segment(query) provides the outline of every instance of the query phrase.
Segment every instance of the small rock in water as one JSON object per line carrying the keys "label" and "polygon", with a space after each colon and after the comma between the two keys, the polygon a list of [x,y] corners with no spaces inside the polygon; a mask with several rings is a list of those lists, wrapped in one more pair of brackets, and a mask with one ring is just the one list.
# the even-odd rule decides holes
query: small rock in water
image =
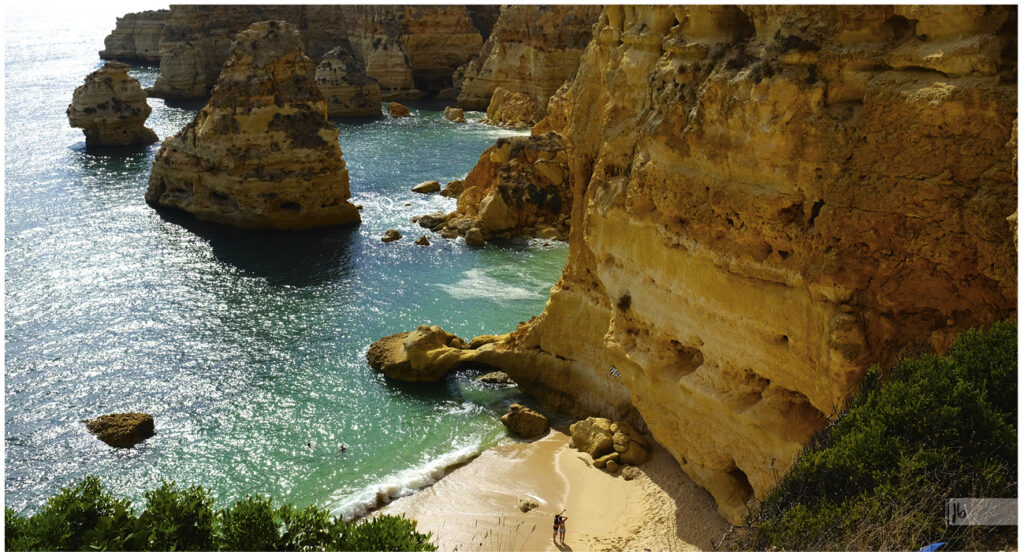
{"label": "small rock in water", "polygon": [[400,103],[396,102],[388,102],[388,114],[392,117],[410,117],[411,115],[410,110],[405,106]]}
{"label": "small rock in water", "polygon": [[432,180],[430,181],[426,181],[418,184],[411,189],[414,192],[424,194],[437,192],[441,190],[440,181]]}
{"label": "small rock in water", "polygon": [[406,203],[403,205],[407,207],[412,206],[412,203]]}
{"label": "small rock in water", "polygon": [[389,243],[401,239],[402,237],[401,233],[395,229],[388,229],[384,235],[381,239],[382,242]]}
{"label": "small rock in water", "polygon": [[466,244],[472,246],[480,246],[484,245],[485,241],[482,232],[479,228],[471,228],[466,232],[465,236]]}
{"label": "small rock in water", "polygon": [[496,371],[476,377],[476,380],[487,383],[496,384],[516,384],[504,371]]}
{"label": "small rock in water", "polygon": [[414,244],[422,246],[428,246],[431,244],[426,236],[421,236],[416,240]]}
{"label": "small rock in water", "polygon": [[95,419],[85,421],[86,427],[102,441],[111,446],[122,448],[130,448],[154,433],[154,421],[151,414],[139,413],[105,414]]}

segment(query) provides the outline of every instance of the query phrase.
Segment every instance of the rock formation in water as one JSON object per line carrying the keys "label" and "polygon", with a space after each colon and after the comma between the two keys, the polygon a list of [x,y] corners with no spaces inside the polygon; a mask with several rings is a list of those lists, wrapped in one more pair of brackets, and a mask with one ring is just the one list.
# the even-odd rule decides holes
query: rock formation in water
{"label": "rock formation in water", "polygon": [[122,448],[130,448],[153,435],[155,426],[153,417],[149,414],[141,413],[120,413],[103,415],[91,420],[86,420],[85,424],[88,430],[96,435],[100,440],[113,447]]}
{"label": "rock formation in water", "polygon": [[164,142],[155,158],[146,198],[149,204],[179,208],[201,219],[247,228],[278,229],[304,229],[359,222],[359,213],[350,201],[348,173],[338,144],[336,128],[326,121],[326,102],[315,86],[313,62],[304,55],[298,31],[290,23],[273,21],[254,23],[248,30],[239,33],[209,102],[185,128]]}
{"label": "rock formation in water", "polygon": [[[377,81],[384,99],[412,98],[450,88],[453,71],[479,51],[493,24],[497,6],[461,6],[251,5],[173,5],[163,24],[159,44],[160,75],[151,92],[153,96],[182,99],[204,98],[213,86],[228,55],[233,36],[256,21],[281,20],[297,25],[303,37],[305,53],[316,61],[338,45],[351,44],[353,56],[365,67],[366,74]],[[100,54],[125,52],[127,48],[113,45],[150,45],[155,24],[143,27],[129,22],[148,20],[144,13],[126,15],[108,39],[110,46]]]}
{"label": "rock formation in water", "polygon": [[135,13],[129,13],[122,17],[117,18],[115,28],[104,40],[105,48],[99,52],[99,56],[104,59],[114,59],[124,61],[137,61],[149,63],[160,62],[160,52],[159,48],[164,26],[170,17],[170,10],[152,10]]}
{"label": "rock formation in water", "polygon": [[466,359],[500,367],[543,404],[581,416],[601,414],[648,430],[692,479],[710,491],[726,518],[740,523],[750,497],[763,498],[792,463],[804,444],[841,408],[871,363],[892,364],[905,350],[945,350],[958,330],[1016,316],[1016,252],[1009,217],[1017,207],[1010,141],[1017,110],[1016,8],[1008,6],[874,6],[606,7],[572,85],[551,101],[555,109],[535,131],[560,130],[565,137],[572,204],[569,259],[543,313],[510,334],[472,339]]}
{"label": "rock formation in water", "polygon": [[476,230],[473,236],[483,239],[530,237],[567,239],[569,211],[573,204],[567,181],[569,168],[565,145],[560,135],[554,132],[542,136],[503,138],[483,153],[476,165],[458,187],[462,189],[458,197],[457,209],[449,214],[438,214],[415,220],[423,227],[439,232],[448,237],[465,236],[469,242],[469,231]]}
{"label": "rock formation in water", "polygon": [[445,107],[443,114],[445,118],[453,122],[460,123],[466,123],[467,121],[465,117],[463,109],[452,107]]}
{"label": "rock formation in water", "polygon": [[84,84],[75,89],[72,101],[66,111],[71,127],[83,129],[88,147],[146,145],[160,141],[155,132],[145,126],[145,122],[152,110],[147,103],[147,97],[137,80],[128,74],[129,65],[117,62],[107,62],[104,66],[88,75]]}
{"label": "rock formation in water", "polygon": [[494,92],[486,111],[487,117],[484,122],[492,125],[515,129],[530,128],[545,116],[545,105],[540,105],[534,97],[526,93],[509,91],[503,87],[498,87]]}
{"label": "rock formation in water", "polygon": [[402,104],[394,101],[392,101],[387,104],[387,112],[389,116],[398,118],[401,117],[410,117],[411,115],[409,108]]}
{"label": "rock formation in water", "polygon": [[328,117],[371,116],[380,116],[382,112],[382,100],[380,88],[375,79],[367,77],[364,65],[354,57],[347,46],[338,46],[324,54],[316,69],[316,84],[327,101]]}

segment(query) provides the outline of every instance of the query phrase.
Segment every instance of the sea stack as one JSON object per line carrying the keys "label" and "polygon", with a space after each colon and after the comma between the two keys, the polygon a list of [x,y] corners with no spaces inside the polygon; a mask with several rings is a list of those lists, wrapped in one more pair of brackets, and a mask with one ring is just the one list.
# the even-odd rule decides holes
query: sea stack
{"label": "sea stack", "polygon": [[315,84],[315,66],[304,53],[299,33],[290,23],[276,21],[255,22],[250,28],[237,35],[209,102],[185,128],[164,142],[154,161],[146,198],[151,205],[179,208],[205,220],[258,229],[306,229],[359,222],[358,210],[348,201],[350,197],[348,173],[337,140],[337,129],[326,120],[327,103]]}
{"label": "sea stack", "polygon": [[83,129],[86,136],[86,143],[88,147],[147,145],[160,141],[155,132],[144,124],[152,110],[146,102],[146,95],[137,80],[128,74],[129,65],[118,62],[108,62],[103,67],[87,76],[84,84],[75,89],[72,102],[66,110],[70,126]]}
{"label": "sea stack", "polygon": [[325,53],[316,70],[316,84],[327,100],[328,116],[333,117],[366,116],[381,116],[382,112],[380,87],[376,80],[367,76],[365,72],[365,65],[355,58],[350,49],[345,46],[339,46]]}

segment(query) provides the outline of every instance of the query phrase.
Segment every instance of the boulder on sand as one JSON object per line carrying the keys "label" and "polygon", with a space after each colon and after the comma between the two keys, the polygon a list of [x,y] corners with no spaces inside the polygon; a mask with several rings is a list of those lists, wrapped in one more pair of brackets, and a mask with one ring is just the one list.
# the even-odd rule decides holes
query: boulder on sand
{"label": "boulder on sand", "polygon": [[512,432],[522,438],[531,438],[542,434],[548,430],[548,420],[543,414],[519,404],[511,404],[508,412],[501,419],[502,423]]}

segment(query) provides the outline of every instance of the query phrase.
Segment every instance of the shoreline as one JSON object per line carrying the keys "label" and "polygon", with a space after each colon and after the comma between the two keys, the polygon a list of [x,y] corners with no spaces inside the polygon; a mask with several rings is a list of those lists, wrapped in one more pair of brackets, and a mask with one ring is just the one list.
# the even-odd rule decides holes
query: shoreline
{"label": "shoreline", "polygon": [[[570,447],[571,438],[564,432],[552,428],[545,436],[529,441],[509,441],[492,448],[448,472],[441,480],[411,495],[401,497],[372,512],[367,517],[385,514],[402,515],[417,521],[417,530],[431,533],[439,551],[525,551],[544,552],[571,551],[707,551],[732,526],[719,515],[712,496],[687,477],[667,451],[656,446],[649,461],[636,469],[635,476],[612,474],[593,467],[591,457]],[[564,508],[567,519],[566,545],[552,544],[552,517]],[[537,506],[524,512],[521,505],[530,501]]]}

